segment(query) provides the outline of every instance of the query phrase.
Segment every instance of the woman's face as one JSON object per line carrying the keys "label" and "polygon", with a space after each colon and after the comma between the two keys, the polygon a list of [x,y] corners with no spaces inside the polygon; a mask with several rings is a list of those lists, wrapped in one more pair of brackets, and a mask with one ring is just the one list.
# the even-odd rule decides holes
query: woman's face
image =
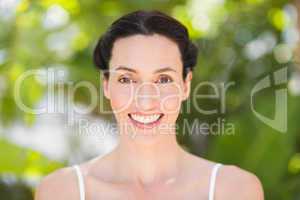
{"label": "woman's face", "polygon": [[164,135],[168,133],[174,134],[175,123],[180,111],[182,101],[188,98],[190,90],[190,82],[193,74],[189,72],[185,82],[182,78],[183,66],[179,49],[176,43],[161,35],[155,34],[151,36],[146,36],[140,34],[116,40],[112,50],[112,56],[109,65],[109,73],[110,75],[108,80],[103,80],[104,95],[109,99],[118,124],[122,129],[121,134],[139,137],[141,135]]}

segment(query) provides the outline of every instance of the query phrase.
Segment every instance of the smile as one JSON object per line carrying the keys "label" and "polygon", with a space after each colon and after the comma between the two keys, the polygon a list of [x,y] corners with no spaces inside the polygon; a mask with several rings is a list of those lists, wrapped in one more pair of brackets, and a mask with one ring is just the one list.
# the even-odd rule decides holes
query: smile
{"label": "smile", "polygon": [[164,114],[160,113],[162,114],[145,115],[142,115],[130,113],[128,115],[130,119],[134,122],[135,125],[156,125],[160,120]]}

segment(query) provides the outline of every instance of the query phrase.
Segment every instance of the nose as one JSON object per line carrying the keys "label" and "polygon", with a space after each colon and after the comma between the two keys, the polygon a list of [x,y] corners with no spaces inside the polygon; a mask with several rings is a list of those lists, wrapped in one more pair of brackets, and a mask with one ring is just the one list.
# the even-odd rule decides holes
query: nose
{"label": "nose", "polygon": [[139,111],[141,111],[145,112],[157,109],[159,104],[159,96],[160,96],[159,92],[159,88],[154,83],[148,82],[147,82],[140,84],[136,91],[135,99],[136,107],[137,107]]}

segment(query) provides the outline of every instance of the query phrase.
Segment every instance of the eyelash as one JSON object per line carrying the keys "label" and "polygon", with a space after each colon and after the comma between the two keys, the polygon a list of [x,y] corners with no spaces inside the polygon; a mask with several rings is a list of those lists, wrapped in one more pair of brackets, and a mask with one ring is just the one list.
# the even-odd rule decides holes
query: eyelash
{"label": "eyelash", "polygon": [[[123,82],[122,80],[126,79],[130,79],[130,80],[135,83],[137,82],[133,80],[128,77],[122,77],[118,79],[118,83],[119,82],[123,84],[127,84],[129,82]],[[173,79],[169,76],[165,75],[161,75],[160,78],[162,77],[167,78],[168,78],[169,81],[167,83],[173,82]],[[166,83],[161,83],[164,84]],[[157,83],[156,81],[155,83]]]}
{"label": "eyelash", "polygon": [[122,77],[118,79],[118,83],[119,82],[123,84],[125,84],[127,83],[120,81],[126,79],[131,79],[128,77]]}
{"label": "eyelash", "polygon": [[163,77],[168,78],[169,81],[167,83],[173,82],[173,80],[170,76],[166,75],[161,75],[160,78]]}

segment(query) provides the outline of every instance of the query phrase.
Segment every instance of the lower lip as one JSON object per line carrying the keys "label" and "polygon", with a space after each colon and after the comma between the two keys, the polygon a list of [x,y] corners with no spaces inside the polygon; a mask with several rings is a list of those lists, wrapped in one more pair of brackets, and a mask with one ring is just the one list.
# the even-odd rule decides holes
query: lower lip
{"label": "lower lip", "polygon": [[137,121],[133,119],[129,116],[130,119],[133,124],[137,127],[143,129],[149,129],[153,128],[159,124],[163,116],[163,115],[159,117],[159,119],[153,122],[145,124]]}

